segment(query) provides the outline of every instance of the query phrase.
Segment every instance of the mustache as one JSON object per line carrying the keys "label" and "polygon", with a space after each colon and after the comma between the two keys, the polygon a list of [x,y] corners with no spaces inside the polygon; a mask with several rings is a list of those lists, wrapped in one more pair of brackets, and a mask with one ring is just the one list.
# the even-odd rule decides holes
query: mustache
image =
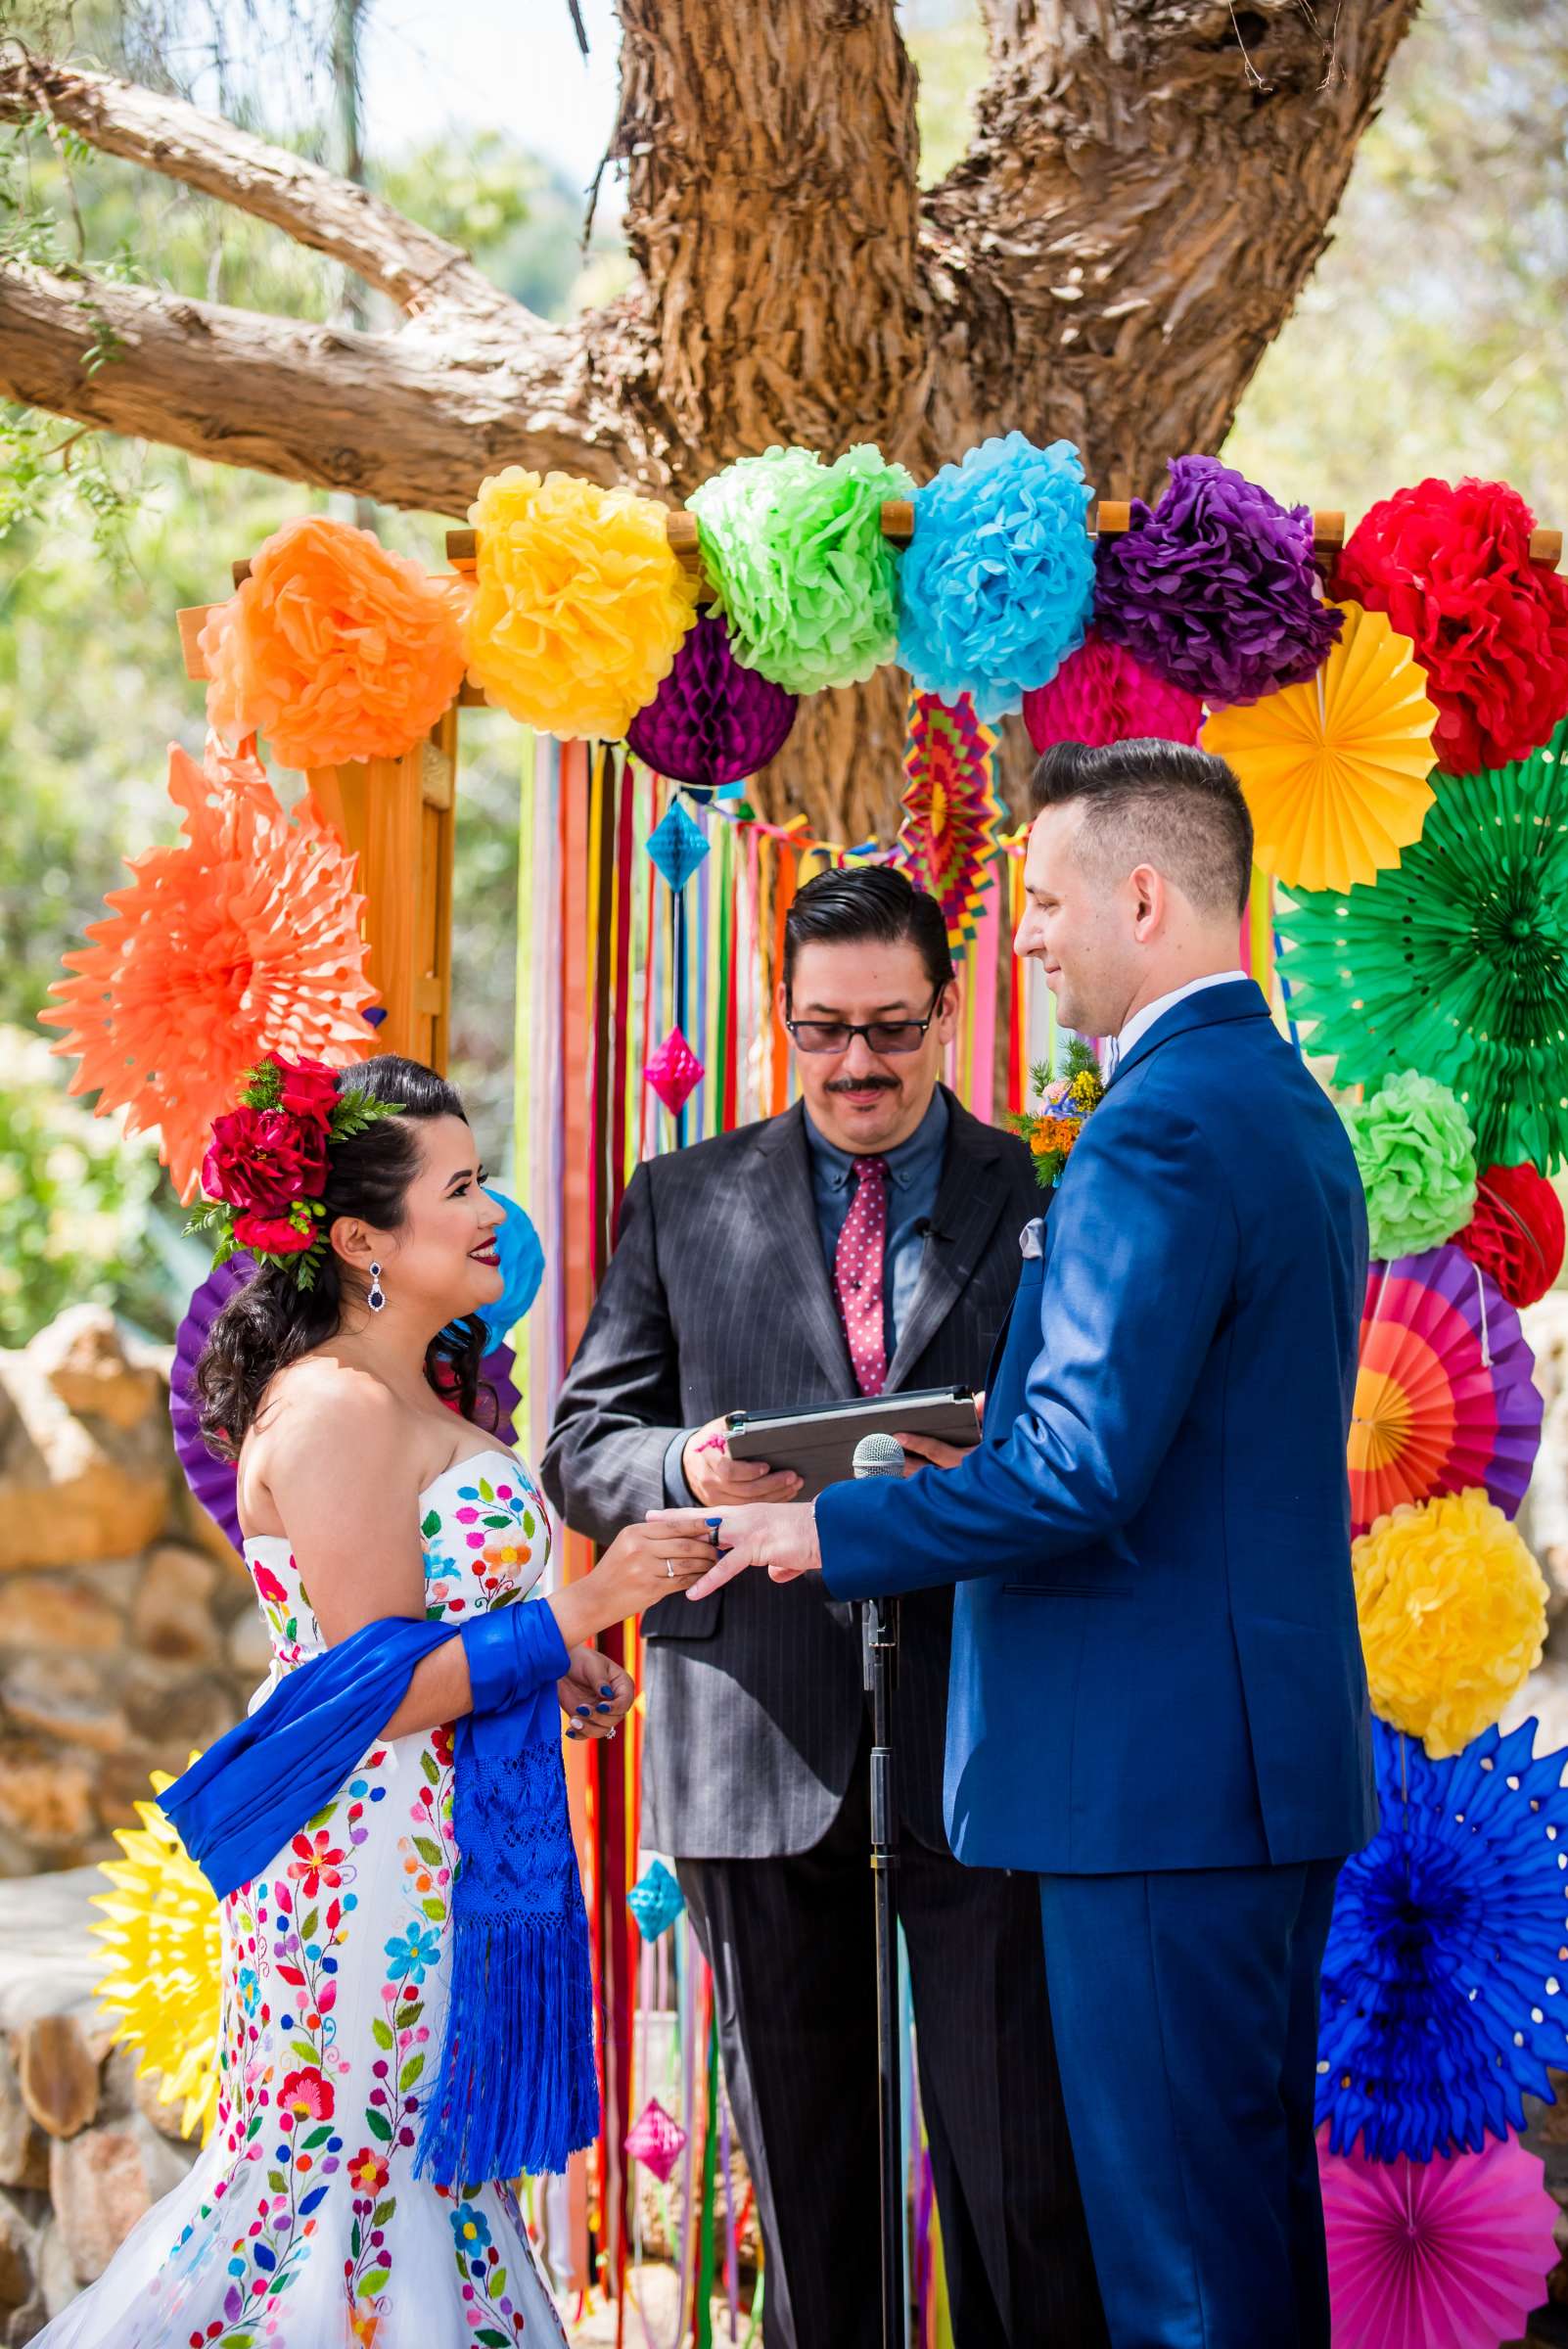
{"label": "mustache", "polygon": [[847,1078],[831,1081],[826,1088],[829,1093],[861,1092],[899,1089],[899,1081],[886,1077],[877,1076],[860,1079]]}

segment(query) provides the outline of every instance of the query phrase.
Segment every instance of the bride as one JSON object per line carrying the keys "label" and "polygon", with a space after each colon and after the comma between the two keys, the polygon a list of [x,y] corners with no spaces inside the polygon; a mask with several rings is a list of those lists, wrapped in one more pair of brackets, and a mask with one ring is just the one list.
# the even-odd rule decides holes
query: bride
{"label": "bride", "polygon": [[216,1321],[196,1376],[205,1435],[237,1465],[245,1554],[273,1649],[268,1681],[250,1714],[164,1800],[221,1897],[220,2092],[213,2134],[186,2182],[140,2222],[103,2278],[39,2336],[47,2348],[345,2349],[494,2349],[565,2340],[509,2179],[591,2137],[596,2126],[586,1932],[567,1819],[555,1696],[576,1734],[613,1736],[634,1694],[627,1677],[591,1645],[594,1635],[699,1577],[713,1549],[630,1526],[588,1576],[529,1606],[549,1558],[548,1520],[530,1472],[484,1428],[482,1309],[502,1293],[492,1200],[457,1092],[424,1066],[385,1055],[346,1072],[265,1061],[234,1112],[217,1122],[203,1177],[212,1225],[260,1266]]}

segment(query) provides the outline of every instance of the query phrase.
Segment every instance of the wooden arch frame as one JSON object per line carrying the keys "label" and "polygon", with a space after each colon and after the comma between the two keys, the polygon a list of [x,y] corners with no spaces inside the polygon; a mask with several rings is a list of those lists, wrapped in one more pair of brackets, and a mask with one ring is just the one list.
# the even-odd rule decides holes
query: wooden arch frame
{"label": "wooden arch frame", "polygon": [[[467,684],[426,738],[400,757],[307,770],[307,782],[318,806],[357,858],[369,947],[368,976],[387,1013],[379,1031],[380,1045],[445,1073],[450,1050],[451,921],[457,794],[458,709],[484,705],[484,696]],[[176,614],[187,676],[205,682],[208,673],[198,640],[212,607],[199,605]],[[1326,579],[1345,541],[1345,515],[1335,510],[1314,513],[1314,554]],[[695,520],[677,507],[668,518],[669,540],[684,567],[702,576]],[[1126,501],[1101,500],[1085,524],[1092,535],[1117,535],[1130,528],[1130,508]],[[882,530],[892,544],[906,545],[913,535],[914,512],[910,501],[893,500],[882,508]],[[1555,569],[1562,550],[1562,531],[1542,526],[1531,533],[1530,561],[1543,569]],[[456,528],[446,533],[447,558],[458,573],[474,570],[477,532]],[[236,588],[250,575],[249,561],[232,566]],[[711,600],[706,579],[699,600]]]}

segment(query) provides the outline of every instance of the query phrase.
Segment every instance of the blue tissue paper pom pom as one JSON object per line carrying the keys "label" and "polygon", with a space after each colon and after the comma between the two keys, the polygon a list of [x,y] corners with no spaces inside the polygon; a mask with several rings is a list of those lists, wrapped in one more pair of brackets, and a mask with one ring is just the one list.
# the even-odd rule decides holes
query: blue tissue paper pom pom
{"label": "blue tissue paper pom pom", "polygon": [[945,465],[916,495],[914,535],[900,565],[900,627],[898,657],[917,687],[949,702],[966,691],[983,722],[1020,709],[1025,692],[1048,683],[1065,658],[1083,643],[1096,585],[1093,543],[1084,527],[1091,495],[1077,449],[1065,439],[1040,448],[1015,431],[968,451],[959,465]]}

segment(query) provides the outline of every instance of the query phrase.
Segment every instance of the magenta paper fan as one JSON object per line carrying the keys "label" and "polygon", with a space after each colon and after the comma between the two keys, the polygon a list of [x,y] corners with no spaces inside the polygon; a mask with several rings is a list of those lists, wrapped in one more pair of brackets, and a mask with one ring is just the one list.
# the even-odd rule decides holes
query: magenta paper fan
{"label": "magenta paper fan", "polygon": [[1556,2264],[1555,2204],[1544,2186],[1544,2165],[1512,2137],[1488,2141],[1483,2150],[1384,2163],[1329,2151],[1324,2131],[1318,2138],[1335,2349],[1490,2349],[1524,2335],[1528,2317],[1546,2297],[1546,2280]]}
{"label": "magenta paper fan", "polygon": [[697,787],[715,789],[752,776],[779,752],[793,725],[797,705],[794,695],[734,659],[724,619],[712,611],[702,614],[682,641],[671,668],[652,701],[633,717],[625,735],[630,751],[660,775]]}
{"label": "magenta paper fan", "polygon": [[1370,1266],[1360,1339],[1360,1363],[1348,1455],[1354,1532],[1359,1535],[1398,1505],[1480,1486],[1509,1518],[1518,1513],[1540,1446],[1544,1400],[1533,1382],[1535,1360],[1516,1313],[1493,1279],[1453,1244]]}
{"label": "magenta paper fan", "polygon": [[[191,1382],[209,1330],[228,1299],[254,1276],[254,1260],[240,1251],[212,1270],[195,1292],[178,1329],[168,1398],[176,1453],[192,1496],[214,1521],[237,1550],[243,1540],[236,1504],[236,1474],[234,1464],[211,1453],[203,1439]],[[503,1344],[484,1358],[480,1381],[493,1393],[496,1412],[495,1433],[509,1446],[514,1440],[514,1416],[521,1399],[512,1375],[516,1360],[511,1348]]]}

